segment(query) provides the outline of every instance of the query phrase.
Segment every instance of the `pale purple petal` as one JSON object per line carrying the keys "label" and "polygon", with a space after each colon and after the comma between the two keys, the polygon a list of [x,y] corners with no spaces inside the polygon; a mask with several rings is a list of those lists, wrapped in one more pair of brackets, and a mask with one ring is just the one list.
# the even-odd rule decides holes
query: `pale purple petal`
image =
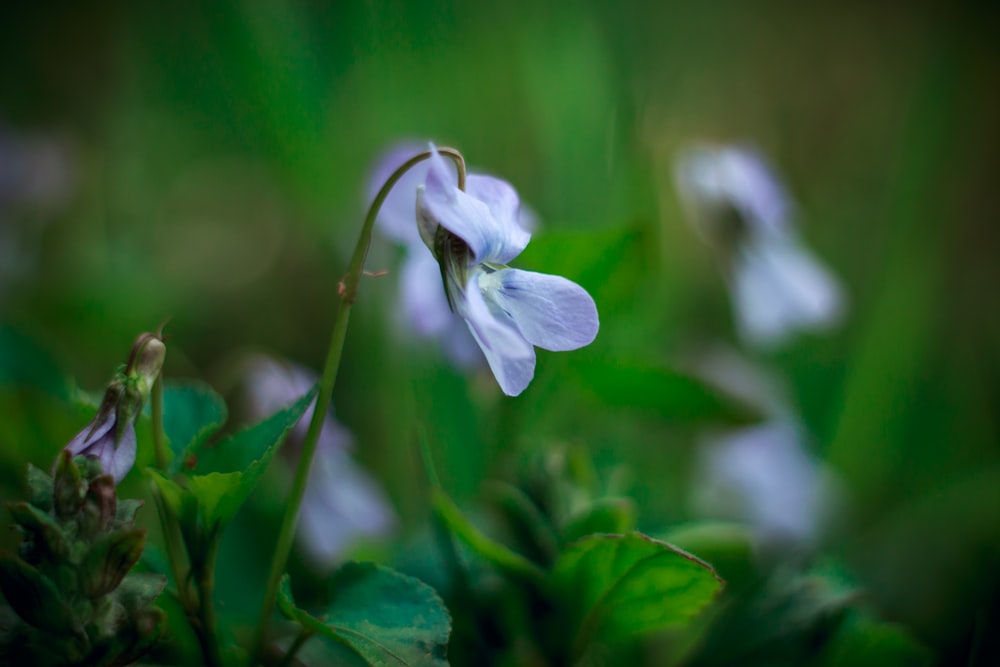
{"label": "pale purple petal", "polygon": [[[416,216],[417,190],[425,181],[429,164],[425,161],[415,165],[402,175],[390,191],[380,209],[376,220],[379,230],[387,237],[397,242],[410,247],[420,245],[421,241],[417,227]],[[368,202],[372,203],[378,192],[395,170],[408,160],[426,150],[425,146],[415,143],[406,143],[398,146],[388,152],[379,162],[369,182],[368,195]]]}
{"label": "pale purple petal", "polygon": [[[516,216],[501,218],[494,217],[487,203],[466,192],[459,190],[453,174],[449,172],[444,158],[437,153],[431,158],[424,189],[418,194],[417,207],[422,239],[433,249],[433,226],[438,224],[462,239],[472,251],[474,263],[491,262],[505,265],[524,250],[531,236],[518,224]],[[510,213],[509,195],[503,194],[507,184],[491,177],[483,176],[477,178],[477,190],[489,194],[491,203],[504,213]]]}
{"label": "pale purple petal", "polygon": [[582,287],[564,277],[514,269],[504,269],[491,273],[479,275],[478,284],[493,312],[498,310],[511,320],[528,342],[544,349],[555,351],[575,350],[591,343],[597,335],[599,322],[596,306],[592,298]]}
{"label": "pale purple petal", "polygon": [[695,501],[702,511],[708,514],[746,520],[752,524],[763,538],[809,542],[817,537],[831,510],[835,495],[833,479],[803,450],[798,430],[793,424],[777,421],[762,424],[708,437],[700,446],[699,479],[695,486]]}
{"label": "pale purple petal", "polygon": [[[246,385],[246,398],[248,410],[254,418],[262,419],[286,407],[300,398],[313,387],[319,377],[313,371],[290,362],[284,362],[262,355],[254,355],[245,361]],[[319,443],[348,449],[351,445],[351,434],[332,418],[329,409],[319,437]],[[300,442],[304,439],[315,408],[315,400],[293,428],[292,439]]]}
{"label": "pale purple petal", "polygon": [[787,229],[791,213],[789,199],[782,186],[764,159],[758,152],[748,148],[729,148],[718,151],[719,167],[722,171],[723,179],[733,206],[742,213],[749,224],[758,226],[761,230],[780,231]]}
{"label": "pale purple petal", "polygon": [[76,435],[64,448],[74,455],[86,454],[88,449],[104,437],[114,427],[116,420],[116,411],[112,408],[98,413],[94,420]]}
{"label": "pale purple petal", "polygon": [[797,330],[821,330],[839,323],[843,310],[843,297],[837,281],[803,246],[790,239],[767,238],[746,244],[735,260],[732,277],[734,304],[740,331],[749,343],[765,346],[778,344]]}
{"label": "pale purple petal", "polygon": [[470,173],[467,177],[466,186],[466,193],[486,204],[492,216],[500,222],[517,224],[526,232],[530,229],[521,223],[520,204],[518,196],[514,188],[508,182],[489,176]]}
{"label": "pale purple petal", "polygon": [[456,304],[460,315],[466,320],[469,328],[483,352],[492,371],[505,394],[515,396],[521,393],[527,386],[533,377],[535,364],[535,355],[533,347],[518,331],[511,321],[500,321],[488,307],[476,284],[476,277],[472,276],[466,291]]}
{"label": "pale purple petal", "polygon": [[789,198],[761,155],[752,149],[740,147],[719,147],[708,145],[698,145],[682,151],[675,163],[675,177],[679,193],[683,201],[691,211],[695,220],[701,223],[699,230],[713,235],[713,217],[721,215],[727,209],[737,210],[751,233],[782,233],[790,227],[791,207]]}
{"label": "pale purple petal", "polygon": [[373,537],[386,534],[395,525],[395,516],[383,492],[367,473],[341,449],[318,447],[305,488],[299,519],[298,538],[304,549],[317,566],[332,566],[337,559],[344,556],[353,543],[361,537]]}
{"label": "pale purple petal", "polygon": [[136,433],[133,425],[129,424],[126,428],[116,449],[110,433],[107,437],[109,441],[105,446],[104,450],[100,456],[104,472],[113,476],[117,485],[124,478],[134,465],[136,459],[137,447]]}
{"label": "pale purple petal", "polygon": [[452,324],[456,318],[449,305],[444,289],[440,271],[440,266],[429,250],[422,245],[410,247],[408,256],[401,269],[401,295],[402,305],[407,321],[417,334],[426,337],[442,335]]}

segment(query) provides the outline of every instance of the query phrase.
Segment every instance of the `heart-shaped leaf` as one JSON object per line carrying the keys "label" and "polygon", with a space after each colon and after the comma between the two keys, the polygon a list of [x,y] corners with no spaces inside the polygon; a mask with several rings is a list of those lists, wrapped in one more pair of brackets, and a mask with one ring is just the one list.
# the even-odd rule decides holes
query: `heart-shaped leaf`
{"label": "heart-shaped leaf", "polygon": [[715,598],[723,583],[710,566],[695,557],[668,544],[635,532],[625,535],[591,535],[569,546],[560,556],[551,574],[552,590],[567,619],[575,630],[574,651],[578,657],[592,640],[615,642],[633,638],[668,626],[686,623]]}
{"label": "heart-shaped leaf", "polygon": [[335,597],[320,619],[296,607],[290,589],[290,582],[287,574],[282,580],[279,595],[279,606],[283,613],[309,630],[347,646],[372,667],[407,665],[440,667],[447,665],[446,652],[451,626],[451,619],[445,606],[433,589],[418,580],[377,564],[349,562],[342,566],[333,577],[332,584]]}

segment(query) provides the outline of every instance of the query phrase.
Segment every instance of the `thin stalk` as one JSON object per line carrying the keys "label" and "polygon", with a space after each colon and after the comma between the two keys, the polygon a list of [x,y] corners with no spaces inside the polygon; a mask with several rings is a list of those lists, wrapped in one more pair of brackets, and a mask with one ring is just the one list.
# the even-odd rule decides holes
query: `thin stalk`
{"label": "thin stalk", "polygon": [[293,662],[294,656],[309,638],[313,636],[314,632],[306,629],[302,628],[291,645],[288,648],[277,667],[289,667]]}
{"label": "thin stalk", "polygon": [[196,574],[196,582],[199,600],[198,615],[201,631],[198,633],[206,663],[209,667],[222,667],[223,663],[217,636],[217,620],[213,599],[215,566],[219,549],[220,537],[218,531],[213,531],[209,536],[207,549],[204,558],[199,564]]}
{"label": "thin stalk", "polygon": [[[356,299],[358,286],[371,240],[375,220],[380,209],[393,186],[413,166],[433,155],[433,151],[425,151],[408,160],[391,175],[379,191],[367,213],[347,273],[338,286],[340,301],[335,320],[316,404],[301,451],[271,563],[271,568],[250,659],[251,666],[256,663],[266,642],[271,618],[276,601],[279,586],[292,545],[295,525],[320,432],[327,413],[340,364],[351,309]],[[437,152],[454,160],[458,171],[458,185],[461,190],[465,187],[465,160],[457,150],[441,147]]]}

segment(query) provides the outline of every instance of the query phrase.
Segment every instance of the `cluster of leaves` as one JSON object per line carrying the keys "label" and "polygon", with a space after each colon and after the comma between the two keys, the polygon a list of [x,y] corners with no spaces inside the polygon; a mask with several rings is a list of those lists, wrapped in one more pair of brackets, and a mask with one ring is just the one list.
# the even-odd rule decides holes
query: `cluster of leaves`
{"label": "cluster of leaves", "polygon": [[[224,400],[204,384],[168,384],[164,393],[164,428],[175,456],[167,474],[148,469],[158,491],[162,511],[168,523],[177,522],[190,565],[191,576],[178,575],[178,596],[199,632],[216,632],[207,625],[215,614],[204,615],[211,606],[211,585],[221,532],[250,496],[284,438],[316,398],[315,388],[284,409],[255,424],[213,443],[211,438],[225,422],[227,413]],[[279,660],[284,652],[298,651],[313,634],[327,639],[308,651],[324,664],[335,656],[337,661],[373,665],[396,664],[444,664],[451,624],[448,611],[432,587],[380,564],[348,562],[334,573],[329,583],[334,593],[327,607],[316,614],[296,606],[287,574],[279,595],[279,609],[294,623],[288,634],[297,637],[291,647],[268,649]],[[186,589],[190,578],[196,585],[197,597]],[[233,648],[228,653],[245,658],[240,649]],[[288,637],[278,637],[281,646]]]}
{"label": "cluster of leaves", "polygon": [[788,565],[761,567],[748,530],[734,523],[704,522],[679,525],[654,538],[635,530],[637,518],[634,502],[625,496],[602,492],[592,462],[583,451],[573,449],[549,453],[511,483],[492,481],[485,488],[488,511],[470,520],[439,487],[432,491],[439,549],[445,554],[447,577],[441,587],[457,622],[450,650],[456,664],[596,664],[607,661],[706,667],[728,665],[927,665],[932,658],[900,628],[879,620],[864,609],[856,589],[829,572]]}
{"label": "cluster of leaves", "polygon": [[18,555],[0,551],[0,586],[10,607],[5,610],[5,620],[14,621],[4,630],[3,647],[7,664],[116,666],[129,664],[149,650],[165,631],[165,616],[160,609],[148,606],[164,588],[166,578],[154,573],[130,572],[142,554],[146,539],[146,530],[132,527],[141,500],[118,499],[113,477],[103,474],[98,460],[79,457],[76,461],[64,450],[56,462],[54,477],[30,465],[28,472],[30,500],[9,505],[16,524],[24,536]]}

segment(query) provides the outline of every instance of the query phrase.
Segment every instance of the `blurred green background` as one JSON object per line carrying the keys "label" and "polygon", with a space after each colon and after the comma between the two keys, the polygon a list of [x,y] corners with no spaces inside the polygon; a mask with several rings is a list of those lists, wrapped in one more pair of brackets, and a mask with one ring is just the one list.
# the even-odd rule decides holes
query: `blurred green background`
{"label": "blurred green background", "polygon": [[[20,496],[26,460],[44,468],[90,415],[67,405],[56,377],[65,372],[87,391],[100,391],[136,335],[170,318],[167,377],[202,377],[224,392],[232,389],[231,362],[243,349],[265,349],[318,369],[325,353],[341,278],[364,213],[367,178],[379,154],[401,139],[459,147],[471,165],[509,180],[541,221],[534,242],[515,265],[564,275],[583,284],[597,300],[603,328],[593,347],[567,354],[540,353],[535,381],[519,399],[504,399],[487,372],[469,375],[448,366],[433,345],[407,345],[394,329],[395,276],[363,281],[333,402],[339,419],[355,433],[358,457],[384,484],[402,516],[402,536],[426,523],[425,485],[412,442],[416,423],[428,429],[448,490],[459,500],[474,499],[484,478],[503,474],[521,455],[568,443],[590,450],[602,472],[624,464],[643,528],[652,532],[688,518],[692,443],[701,424],[648,376],[632,390],[642,405],[592,389],[625,365],[673,369],[691,347],[717,340],[736,345],[726,288],[711,252],[684,221],[670,173],[674,152],[688,140],[753,141],[779,168],[799,208],[805,239],[843,281],[851,298],[847,322],[834,334],[806,337],[760,360],[787,382],[821,455],[841,476],[851,501],[842,528],[825,547],[850,566],[878,609],[948,655],[959,655],[977,624],[996,621],[1000,596],[1000,322],[996,159],[1000,129],[1000,12],[970,3],[592,2],[571,4],[523,2],[45,3],[0,9],[0,323],[3,327],[0,399],[0,497]],[[376,239],[367,267],[395,269],[398,252]],[[258,507],[279,506],[275,496],[259,499]]]}

